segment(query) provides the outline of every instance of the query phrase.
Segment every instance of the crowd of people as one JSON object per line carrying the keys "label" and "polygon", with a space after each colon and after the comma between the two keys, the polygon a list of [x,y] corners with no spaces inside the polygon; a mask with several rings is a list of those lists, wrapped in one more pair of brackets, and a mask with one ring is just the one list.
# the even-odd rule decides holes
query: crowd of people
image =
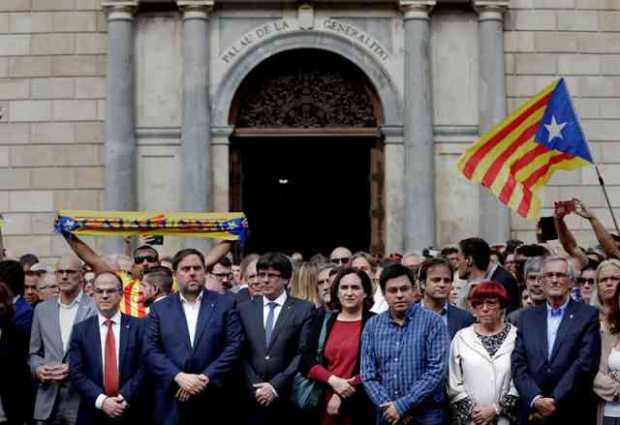
{"label": "crowd of people", "polygon": [[578,200],[577,214],[590,221],[599,245],[586,249],[579,246],[564,222],[564,213],[556,210],[555,223],[565,256],[542,244],[528,244],[515,240],[493,245],[474,236],[447,247],[382,257],[337,246],[327,257],[318,254],[305,261],[300,254],[270,252],[231,259],[232,242],[220,242],[207,253],[191,248],[182,249],[169,259],[152,246],[140,244],[130,255],[101,256],[74,234],[63,235],[74,254],[60,259],[52,270],[32,254],[0,260],[0,424],[204,424],[397,425],[620,424],[620,241]]}

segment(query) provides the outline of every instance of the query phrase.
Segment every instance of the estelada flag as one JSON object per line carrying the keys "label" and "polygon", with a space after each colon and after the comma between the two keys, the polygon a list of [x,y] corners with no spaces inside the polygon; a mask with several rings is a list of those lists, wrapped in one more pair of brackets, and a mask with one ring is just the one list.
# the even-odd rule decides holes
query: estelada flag
{"label": "estelada flag", "polygon": [[541,205],[539,194],[553,173],[559,169],[569,170],[593,163],[586,139],[580,125],[564,80],[561,79],[552,83],[470,146],[459,159],[457,165],[467,179],[481,184],[498,197],[499,201],[527,219],[535,219],[539,217]]}

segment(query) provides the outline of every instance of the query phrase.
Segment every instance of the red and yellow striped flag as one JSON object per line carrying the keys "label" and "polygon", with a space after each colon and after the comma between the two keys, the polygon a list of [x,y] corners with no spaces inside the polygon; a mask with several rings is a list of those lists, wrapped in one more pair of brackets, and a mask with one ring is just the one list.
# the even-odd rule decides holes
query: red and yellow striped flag
{"label": "red and yellow striped flag", "polygon": [[480,183],[498,197],[499,201],[527,219],[535,219],[539,217],[541,205],[539,193],[554,172],[559,169],[567,170],[583,166],[592,161],[585,137],[580,126],[564,81],[561,79],[548,86],[469,147],[459,159],[457,165],[467,179],[473,182]]}

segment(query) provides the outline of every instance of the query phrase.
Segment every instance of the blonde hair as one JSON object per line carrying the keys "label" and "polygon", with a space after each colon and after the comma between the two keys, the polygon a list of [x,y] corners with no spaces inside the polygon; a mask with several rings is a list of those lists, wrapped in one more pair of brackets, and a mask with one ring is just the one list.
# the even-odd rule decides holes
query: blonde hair
{"label": "blonde hair", "polygon": [[308,262],[304,262],[293,273],[290,284],[290,295],[310,302],[317,306],[321,305],[321,303],[318,292],[318,268],[315,264]]}
{"label": "blonde hair", "polygon": [[620,269],[620,260],[616,259],[609,259],[602,261],[599,265],[596,270],[595,279],[595,286],[593,289],[593,295],[589,304],[596,307],[600,307],[602,304],[599,294],[599,289],[600,287],[598,283],[600,275],[602,269],[609,266],[613,266]]}

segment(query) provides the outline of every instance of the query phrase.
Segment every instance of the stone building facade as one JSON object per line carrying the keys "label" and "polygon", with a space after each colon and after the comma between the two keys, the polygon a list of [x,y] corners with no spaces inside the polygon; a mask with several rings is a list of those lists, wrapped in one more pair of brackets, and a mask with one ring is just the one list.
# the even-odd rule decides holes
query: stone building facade
{"label": "stone building facade", "polygon": [[[441,245],[478,233],[494,243],[512,236],[529,241],[535,240],[535,225],[508,213],[491,197],[459,176],[454,163],[468,143],[558,76],[565,77],[596,159],[605,177],[614,208],[620,205],[620,0],[349,0],[345,1],[131,0],[3,0],[0,4],[0,210],[8,220],[4,230],[6,246],[16,254],[31,252],[54,258],[67,250],[62,239],[50,233],[56,208],[89,209],[213,211],[253,207],[264,230],[279,223],[285,240],[291,226],[303,227],[313,219],[308,210],[338,208],[322,205],[323,199],[344,199],[343,204],[362,206],[365,214],[349,221],[364,222],[364,235],[354,247],[392,252]],[[593,168],[557,173],[544,193],[544,213],[549,213],[554,201],[579,196],[612,226]],[[268,197],[300,177],[294,170],[308,170],[304,157],[328,177],[308,199]],[[586,222],[571,217],[569,223],[584,244],[592,240]],[[249,174],[256,182],[269,175],[278,181],[277,189],[247,182]],[[329,221],[317,212],[318,227],[307,224],[309,238]],[[367,177],[360,190],[354,181],[340,180],[356,173]],[[167,253],[179,247],[181,241],[169,239],[164,248]],[[353,212],[343,207],[342,215],[333,220],[344,224]],[[281,211],[271,222],[264,218],[266,211]],[[293,164],[286,173],[278,167],[278,160]],[[329,178],[332,167],[346,170]],[[303,224],[289,217],[302,214]]]}

